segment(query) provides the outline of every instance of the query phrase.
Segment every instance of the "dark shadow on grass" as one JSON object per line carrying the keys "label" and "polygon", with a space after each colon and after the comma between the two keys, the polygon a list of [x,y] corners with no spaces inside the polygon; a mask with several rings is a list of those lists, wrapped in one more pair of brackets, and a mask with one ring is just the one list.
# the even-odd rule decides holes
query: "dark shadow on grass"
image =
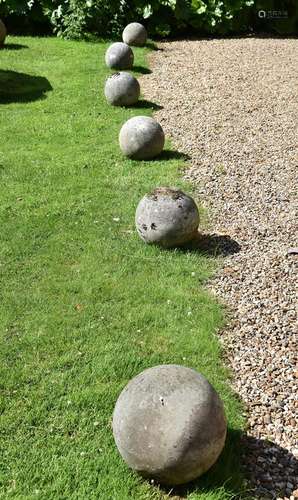
{"label": "dark shadow on grass", "polygon": [[133,71],[141,74],[150,74],[153,72],[150,69],[143,66],[139,66],[139,65],[137,66],[133,66]]}
{"label": "dark shadow on grass", "polygon": [[5,43],[2,48],[4,50],[18,50],[27,49],[30,48],[26,45],[10,43]]}
{"label": "dark shadow on grass", "polygon": [[240,252],[241,246],[234,240],[228,235],[206,234],[198,233],[196,237],[190,242],[182,246],[178,250],[185,252],[197,252],[208,255],[213,257],[220,256],[226,256],[234,254]]}
{"label": "dark shadow on grass", "polygon": [[244,499],[243,476],[241,472],[240,458],[241,452],[240,439],[241,441],[241,431],[229,428],[225,446],[223,451],[215,465],[205,474],[193,482],[183,485],[174,487],[170,487],[159,485],[158,488],[170,497],[177,497],[182,499],[187,498],[190,494],[195,492],[206,493],[218,490],[224,487],[226,492],[230,493],[235,498],[240,498]]}
{"label": "dark shadow on grass", "polygon": [[190,159],[190,156],[185,153],[184,153],[177,151],[170,150],[164,149],[157,157],[152,159],[151,161],[162,161],[179,160],[186,161]]}
{"label": "dark shadow on grass", "polygon": [[[151,163],[154,162],[170,161],[177,160],[188,161],[190,158],[187,154],[176,151],[168,150],[163,150],[159,155],[154,158],[150,158],[142,160],[140,161],[149,162]],[[136,158],[131,158],[132,161],[138,162],[141,160],[134,159]]]}
{"label": "dark shadow on grass", "polygon": [[163,106],[156,104],[147,100],[139,100],[136,104],[131,107],[136,108],[140,108],[151,109],[155,111],[157,111],[163,109]]}
{"label": "dark shadow on grass", "polygon": [[51,91],[52,87],[48,80],[44,77],[37,76],[5,70],[0,70],[0,104],[6,104],[16,102],[29,102],[40,99],[44,99],[46,96],[46,92]]}

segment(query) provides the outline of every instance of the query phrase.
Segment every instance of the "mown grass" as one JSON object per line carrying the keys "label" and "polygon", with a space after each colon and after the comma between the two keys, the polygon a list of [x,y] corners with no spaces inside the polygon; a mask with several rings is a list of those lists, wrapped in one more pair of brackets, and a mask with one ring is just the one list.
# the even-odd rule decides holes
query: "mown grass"
{"label": "mown grass", "polygon": [[[156,185],[175,185],[190,190],[181,179],[178,172],[184,161],[166,153],[158,162],[134,162],[123,158],[118,148],[118,134],[121,124],[132,115],[152,113],[151,107],[124,109],[108,107],[103,96],[103,85],[108,72],[103,63],[106,43],[67,42],[56,39],[10,38],[7,48],[0,52],[1,143],[0,148],[1,206],[1,265],[0,312],[1,316],[0,377],[1,391],[0,414],[0,498],[38,499],[155,499],[167,497],[169,491],[152,486],[129,471],[117,453],[111,431],[111,417],[117,396],[129,379],[147,367],[163,363],[179,363],[198,369],[214,384],[224,401],[230,428],[228,443],[219,463],[205,477],[177,492],[188,499],[224,499],[240,495],[241,477],[239,473],[237,433],[242,424],[241,407],[229,388],[216,333],[223,321],[222,310],[202,285],[215,267],[215,259],[197,252],[162,251],[144,245],[138,238],[134,229],[134,212],[139,199]],[[145,50],[137,49],[135,53],[139,72],[145,67]]]}

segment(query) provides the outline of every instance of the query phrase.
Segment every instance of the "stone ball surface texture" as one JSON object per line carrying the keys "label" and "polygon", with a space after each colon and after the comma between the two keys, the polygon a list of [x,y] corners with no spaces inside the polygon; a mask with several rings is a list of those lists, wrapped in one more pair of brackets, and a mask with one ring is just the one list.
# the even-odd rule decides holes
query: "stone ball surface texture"
{"label": "stone ball surface texture", "polygon": [[2,20],[0,18],[0,45],[4,44],[7,33],[6,27]]}
{"label": "stone ball surface texture", "polygon": [[125,43],[129,45],[136,46],[144,46],[147,40],[147,32],[145,28],[142,24],[135,22],[132,23],[128,24],[125,28],[122,35],[122,38]]}
{"label": "stone ball surface texture", "polygon": [[136,211],[135,220],[137,231],[141,239],[149,244],[155,244],[165,248],[169,248],[185,244],[190,241],[196,236],[199,224],[199,212],[197,206],[192,198],[178,189],[165,187],[160,187],[143,197],[139,203]]}
{"label": "stone ball surface texture", "polygon": [[207,471],[217,460],[224,446],[227,428],[223,405],[216,391],[204,376],[192,369],[177,365],[160,365],[146,370],[131,380],[122,392],[117,400],[113,416],[113,431],[116,444],[121,455],[129,466],[144,477],[152,479],[164,484],[173,485],[182,484],[193,480]]}
{"label": "stone ball surface texture", "polygon": [[151,159],[157,156],[162,152],[165,141],[165,136],[162,127],[157,121],[150,117],[146,116],[137,116],[128,120],[122,127],[119,136],[119,141],[120,147],[125,156],[137,160],[146,160]]}
{"label": "stone ball surface texture", "polygon": [[134,104],[138,101],[140,94],[140,86],[138,80],[133,76],[129,73],[125,72],[120,72],[112,75],[106,80],[105,89],[105,96],[108,102],[113,105],[118,106],[129,106]]}
{"label": "stone ball surface texture", "polygon": [[134,55],[132,50],[127,44],[120,42],[116,42],[111,45],[107,50],[105,56],[105,61],[107,66],[112,69],[116,69],[120,70],[131,69],[133,65],[134,59]]}

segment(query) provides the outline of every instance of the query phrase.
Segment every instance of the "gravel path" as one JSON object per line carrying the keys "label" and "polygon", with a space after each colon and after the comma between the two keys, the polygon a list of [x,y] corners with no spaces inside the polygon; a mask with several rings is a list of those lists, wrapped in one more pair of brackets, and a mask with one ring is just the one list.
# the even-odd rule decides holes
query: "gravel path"
{"label": "gravel path", "polygon": [[151,66],[153,73],[142,78],[145,97],[164,107],[155,115],[177,148],[191,157],[190,166],[185,176],[195,183],[199,201],[208,208],[212,219],[212,232],[218,236],[217,241],[226,241],[228,235],[234,242],[230,249],[240,246],[240,251],[226,255],[222,268],[209,287],[228,305],[232,313],[232,318],[222,337],[234,375],[234,386],[246,404],[248,412],[248,433],[244,464],[254,490],[254,498],[298,498],[298,437],[297,294],[297,271],[298,255],[288,249],[297,246],[297,212],[295,215],[295,196],[297,192],[298,94],[298,44],[296,39],[250,38],[239,39],[164,42],[152,57]]}

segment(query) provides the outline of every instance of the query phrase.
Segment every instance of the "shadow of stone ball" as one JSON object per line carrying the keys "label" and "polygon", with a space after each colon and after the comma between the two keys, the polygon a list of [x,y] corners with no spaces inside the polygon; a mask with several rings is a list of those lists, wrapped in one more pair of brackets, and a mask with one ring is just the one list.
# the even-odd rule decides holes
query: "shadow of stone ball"
{"label": "shadow of stone ball", "polygon": [[162,484],[175,485],[186,483],[195,479],[207,471],[217,460],[224,446],[227,428],[223,405],[216,391],[204,376],[192,369],[177,365],[160,365],[146,370],[131,380],[121,393],[116,403],[113,416],[113,434],[118,449],[122,457],[129,466],[145,478],[153,479]]}
{"label": "shadow of stone ball", "polygon": [[132,50],[127,44],[120,42],[116,42],[111,45],[107,50],[105,56],[105,61],[107,66],[112,69],[116,69],[120,70],[131,69],[133,65],[134,59],[134,55]]}
{"label": "shadow of stone ball", "polygon": [[[46,93],[53,90],[50,82],[45,77],[16,72],[14,71],[0,69],[0,104],[8,104],[14,102],[29,102],[40,99],[46,98]],[[6,50],[7,45],[3,46]]]}
{"label": "shadow of stone ball", "polygon": [[199,212],[196,204],[192,198],[178,189],[165,187],[161,187],[146,195],[140,201],[136,210],[135,221],[137,231],[141,239],[149,244],[154,244],[166,248],[181,246],[196,237],[199,224]]}
{"label": "shadow of stone ball", "polygon": [[119,136],[119,141],[120,147],[125,156],[135,160],[149,160],[159,155],[163,149],[165,141],[165,136],[162,127],[157,121],[150,117],[146,116],[137,116],[128,120],[122,127]]}
{"label": "shadow of stone ball", "polygon": [[1,19],[0,20],[0,46],[2,46],[4,44],[7,33],[7,30],[5,25]]}
{"label": "shadow of stone ball", "polygon": [[147,32],[145,28],[142,24],[135,22],[128,24],[125,28],[122,35],[123,42],[129,45],[134,46],[144,46],[147,40]]}
{"label": "shadow of stone ball", "polygon": [[120,72],[114,74],[107,79],[105,85],[105,96],[107,100],[111,105],[118,106],[129,106],[134,104],[138,101],[140,94],[140,86],[138,80],[134,76],[129,73],[125,72]]}

